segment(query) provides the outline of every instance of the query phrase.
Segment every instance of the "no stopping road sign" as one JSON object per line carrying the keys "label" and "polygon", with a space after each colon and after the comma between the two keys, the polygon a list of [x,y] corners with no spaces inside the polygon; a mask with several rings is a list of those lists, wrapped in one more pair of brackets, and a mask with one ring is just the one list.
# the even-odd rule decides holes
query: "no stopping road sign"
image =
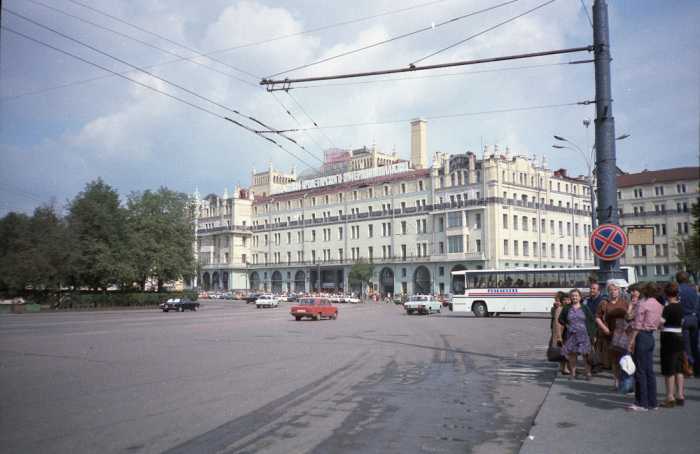
{"label": "no stopping road sign", "polygon": [[624,254],[628,244],[628,240],[626,234],[620,227],[613,225],[601,225],[592,232],[590,239],[590,246],[593,253],[602,259],[607,260],[613,260]]}

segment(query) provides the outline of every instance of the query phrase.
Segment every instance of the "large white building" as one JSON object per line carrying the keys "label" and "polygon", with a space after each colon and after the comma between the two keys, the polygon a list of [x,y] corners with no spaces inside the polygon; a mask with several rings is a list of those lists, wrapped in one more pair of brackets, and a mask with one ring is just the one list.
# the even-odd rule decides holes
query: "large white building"
{"label": "large white building", "polygon": [[626,227],[647,227],[653,230],[653,244],[645,245],[630,245],[621,260],[621,264],[635,267],[640,280],[666,281],[673,278],[680,265],[678,259],[679,247],[692,233],[691,205],[698,200],[698,185],[700,181],[700,167],[685,167],[629,174],[622,174],[617,177],[618,197],[618,207],[620,214],[620,225]]}
{"label": "large white building", "polygon": [[203,266],[199,281],[203,289],[249,289],[282,292],[319,291],[340,292],[361,290],[348,286],[348,271],[358,258],[374,263],[376,274],[371,291],[383,293],[449,293],[451,270],[487,268],[591,266],[594,260],[587,246],[592,224],[588,181],[583,177],[570,178],[564,170],[550,171],[544,157],[541,165],[536,158],[513,155],[507,146],[503,155],[497,144],[478,153],[450,155],[435,152],[432,163],[428,163],[426,121],[416,118],[411,125],[411,160],[401,160],[396,149],[390,154],[379,153],[376,146],[354,150],[328,150],[323,165],[300,174],[276,172],[271,164],[266,172],[252,174],[251,188],[220,197],[212,194],[199,200],[197,254]]}

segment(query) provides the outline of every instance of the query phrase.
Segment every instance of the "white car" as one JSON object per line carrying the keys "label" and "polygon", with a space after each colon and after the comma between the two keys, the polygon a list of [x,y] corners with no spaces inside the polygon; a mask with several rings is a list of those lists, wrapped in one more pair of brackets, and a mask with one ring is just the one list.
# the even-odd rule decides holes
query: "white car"
{"label": "white car", "polygon": [[345,303],[355,304],[359,304],[361,301],[360,299],[351,295],[345,295],[341,297],[341,301]]}
{"label": "white car", "polygon": [[275,296],[271,295],[259,295],[255,303],[257,308],[266,307],[270,308],[273,307],[278,307],[279,301]]}
{"label": "white car", "polygon": [[439,313],[441,312],[442,304],[433,297],[428,295],[418,295],[410,297],[410,300],[404,303],[404,308],[409,316],[415,312],[429,314],[433,311]]}

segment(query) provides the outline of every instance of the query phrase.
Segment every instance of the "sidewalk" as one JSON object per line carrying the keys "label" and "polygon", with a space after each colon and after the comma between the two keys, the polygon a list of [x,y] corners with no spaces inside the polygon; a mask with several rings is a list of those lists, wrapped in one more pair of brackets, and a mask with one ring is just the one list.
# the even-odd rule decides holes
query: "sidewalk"
{"label": "sidewalk", "polygon": [[[580,359],[579,370],[579,380],[572,381],[558,373],[519,452],[520,454],[565,453],[650,453],[655,452],[700,453],[700,378],[685,378],[684,384],[685,407],[661,408],[644,412],[626,412],[625,407],[634,403],[634,395],[620,395],[609,390],[613,383],[611,371],[594,374],[591,381],[581,380],[583,367]],[[657,332],[654,363],[657,381],[658,402],[665,400],[665,387],[659,364],[659,341]]]}

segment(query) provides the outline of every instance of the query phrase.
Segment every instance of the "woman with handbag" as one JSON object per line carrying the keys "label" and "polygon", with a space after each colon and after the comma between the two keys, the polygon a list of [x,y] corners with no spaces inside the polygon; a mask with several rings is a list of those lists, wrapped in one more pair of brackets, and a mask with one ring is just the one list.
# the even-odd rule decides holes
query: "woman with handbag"
{"label": "woman with handbag", "polygon": [[606,361],[610,363],[612,368],[614,380],[614,385],[610,389],[612,392],[617,390],[620,372],[619,362],[624,352],[612,349],[611,346],[617,320],[623,319],[627,313],[629,305],[628,301],[620,297],[621,287],[617,280],[611,279],[606,282],[606,290],[608,294],[608,298],[601,302],[598,307],[596,312],[595,319],[596,324],[603,334],[603,339],[604,343],[603,350],[606,357]]}
{"label": "woman with handbag", "polygon": [[[661,318],[660,351],[661,372],[665,379],[666,393],[666,400],[658,406],[669,408],[684,405],[683,391],[685,352],[682,329],[685,312],[683,305],[678,301],[679,285],[671,281],[664,286],[664,293],[667,303],[663,309]],[[674,383],[678,393],[674,395]]]}
{"label": "woman with handbag", "polygon": [[571,375],[570,380],[576,380],[579,353],[583,356],[586,376],[586,380],[591,380],[591,367],[588,361],[588,355],[592,348],[593,339],[595,338],[595,324],[593,315],[588,307],[581,304],[582,298],[580,290],[576,289],[572,289],[569,294],[572,303],[563,307],[558,319],[559,323],[567,328],[568,332],[567,338],[562,349],[562,353],[568,356]]}

